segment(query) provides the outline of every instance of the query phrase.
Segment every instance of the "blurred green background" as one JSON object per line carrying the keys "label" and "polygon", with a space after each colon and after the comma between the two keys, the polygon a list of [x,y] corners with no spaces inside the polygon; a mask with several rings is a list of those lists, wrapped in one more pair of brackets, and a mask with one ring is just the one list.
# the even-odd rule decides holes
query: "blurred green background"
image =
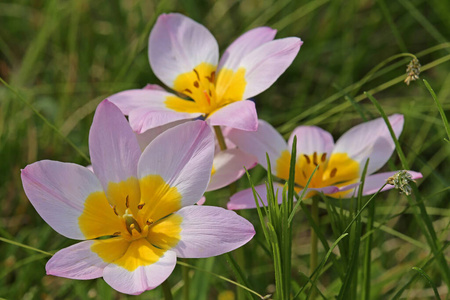
{"label": "blurred green background", "polygon": [[[88,134],[94,111],[98,103],[109,95],[125,89],[142,87],[149,83],[160,83],[150,69],[147,54],[148,36],[158,14],[166,12],[180,12],[205,25],[218,40],[221,51],[243,32],[258,26],[269,26],[278,30],[277,37],[299,36],[304,43],[295,61],[272,87],[255,98],[259,117],[271,122],[286,138],[297,125],[314,124],[329,130],[336,138],[363,119],[379,117],[379,113],[362,92],[369,91],[379,100],[387,114],[400,113],[405,114],[405,125],[400,142],[413,169],[424,173],[420,188],[439,237],[448,243],[450,213],[448,188],[450,179],[449,159],[450,145],[444,141],[446,134],[432,97],[420,79],[407,86],[403,81],[406,77],[405,69],[412,57],[399,57],[386,62],[390,58],[400,53],[416,54],[422,66],[420,77],[426,79],[434,89],[446,112],[450,110],[450,45],[447,41],[450,36],[450,1],[434,0],[367,0],[327,1],[252,0],[118,1],[57,0],[38,1],[0,1],[0,75],[17,93],[0,83],[0,237],[51,252],[74,243],[55,232],[39,217],[24,195],[20,179],[20,169],[37,160],[48,159],[89,164],[61,135],[71,141],[84,153],[88,153]],[[45,276],[46,255],[0,241],[0,296],[9,299],[62,299],[129,298],[114,291],[100,279],[85,282]],[[410,280],[412,268],[430,252],[380,229],[376,236],[373,269],[373,299],[389,299],[397,286]],[[406,199],[393,191],[377,198],[379,221],[425,246],[424,239],[412,217]],[[253,288],[262,294],[273,292],[273,267],[261,246],[262,236],[257,237],[243,249],[244,269]],[[192,270],[191,299],[232,299],[236,288],[220,279]],[[296,222],[294,248],[294,266],[307,274],[308,226],[300,212]],[[230,278],[235,279],[224,257],[192,261],[188,262]],[[413,299],[425,299],[432,294],[425,281],[416,281],[403,296]],[[330,270],[321,280],[325,294],[331,297],[339,282]],[[224,206],[230,191],[224,189],[207,195],[210,203]],[[176,297],[180,296],[181,270],[179,266],[169,279]],[[426,270],[444,295],[449,295],[434,265]],[[158,288],[137,298],[159,300],[162,291]],[[29,108],[34,108],[59,130],[59,135]],[[258,167],[253,171],[254,181],[261,181],[265,173]],[[399,168],[395,154],[385,170]],[[250,211],[242,214],[257,224],[257,215]],[[299,286],[302,280],[293,269],[293,276]],[[249,185],[244,177],[239,183],[239,188]]]}

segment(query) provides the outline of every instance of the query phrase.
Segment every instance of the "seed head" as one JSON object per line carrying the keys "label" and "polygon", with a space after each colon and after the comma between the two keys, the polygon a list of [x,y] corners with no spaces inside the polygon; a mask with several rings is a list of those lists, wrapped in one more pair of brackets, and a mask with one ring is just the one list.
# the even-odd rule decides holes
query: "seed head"
{"label": "seed head", "polygon": [[406,80],[405,78],[404,82],[408,85],[409,85],[411,81],[415,81],[415,80],[419,79],[420,69],[421,66],[418,59],[416,58],[415,58],[410,61],[410,62],[407,66],[406,72],[407,74]]}
{"label": "seed head", "polygon": [[391,185],[394,185],[394,188],[398,189],[403,193],[406,195],[410,195],[411,193],[411,188],[409,184],[414,181],[412,178],[411,174],[409,173],[405,170],[400,171],[394,175],[388,178],[386,182]]}

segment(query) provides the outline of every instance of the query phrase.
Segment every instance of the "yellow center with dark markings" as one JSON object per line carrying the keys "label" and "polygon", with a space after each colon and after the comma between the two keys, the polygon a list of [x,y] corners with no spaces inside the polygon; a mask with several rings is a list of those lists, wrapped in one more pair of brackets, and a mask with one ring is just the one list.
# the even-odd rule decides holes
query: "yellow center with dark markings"
{"label": "yellow center with dark markings", "polygon": [[174,96],[168,96],[164,104],[170,109],[181,112],[196,113],[202,113],[206,118],[217,110],[231,103],[242,100],[246,85],[245,74],[245,68],[240,68],[236,71],[224,68],[222,68],[216,77],[216,66],[206,63],[201,63],[191,71],[179,75],[174,82],[174,90],[192,100],[188,100]]}
{"label": "yellow center with dark markings", "polygon": [[138,267],[152,264],[158,261],[165,251],[175,246],[180,238],[182,217],[173,213],[181,208],[181,196],[176,187],[171,187],[158,175],[149,175],[139,180],[134,177],[118,183],[110,183],[106,192],[94,192],[86,199],[83,212],[78,220],[80,228],[86,239],[96,239],[90,249],[106,262],[113,263],[133,272]]}
{"label": "yellow center with dark markings", "polygon": [[[315,168],[318,167],[310,181],[309,188],[321,188],[329,186],[334,186],[341,187],[358,182],[359,178],[359,163],[352,159],[345,153],[334,153],[328,158],[326,153],[319,153],[315,152],[309,155],[305,154],[298,155],[295,168],[295,182],[298,186],[298,191],[305,187]],[[284,150],[276,162],[275,175],[282,179],[288,180],[289,176],[289,169],[291,156],[288,150]],[[337,198],[338,198],[350,192],[346,191],[328,195]],[[310,197],[316,193],[312,192],[306,196]]]}

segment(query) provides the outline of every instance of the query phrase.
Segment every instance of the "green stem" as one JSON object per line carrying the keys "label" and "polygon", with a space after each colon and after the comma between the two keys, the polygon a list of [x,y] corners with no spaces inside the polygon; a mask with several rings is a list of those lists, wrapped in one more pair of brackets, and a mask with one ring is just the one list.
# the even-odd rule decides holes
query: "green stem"
{"label": "green stem", "polygon": [[369,235],[366,240],[365,245],[364,259],[363,274],[364,285],[363,286],[363,294],[365,300],[370,300],[371,274],[371,255],[373,236],[371,232],[373,229],[374,218],[375,212],[375,204],[372,200],[368,207],[368,215],[367,220],[366,231]]}
{"label": "green stem", "polygon": [[[310,274],[311,276],[314,272],[318,265],[318,237],[316,233],[312,227],[311,228],[311,243],[310,266]],[[314,196],[312,200],[311,213],[313,220],[318,227],[319,225],[319,212],[318,205],[319,199],[315,197]],[[313,289],[310,295],[310,299],[315,299],[316,295],[316,289],[314,285],[312,288]]]}
{"label": "green stem", "polygon": [[[183,299],[188,300],[190,299],[189,295],[190,293],[189,289],[190,283],[189,270],[186,266],[182,266],[182,276],[184,284],[183,287]],[[181,260],[187,263],[188,261],[187,259],[183,259]]]}
{"label": "green stem", "polygon": [[166,279],[161,285],[163,291],[164,299],[167,300],[173,300],[172,292],[171,291],[171,287],[170,287],[168,279]]}
{"label": "green stem", "polygon": [[213,126],[220,148],[222,151],[227,149],[227,148],[223,134],[221,130],[220,126]]}

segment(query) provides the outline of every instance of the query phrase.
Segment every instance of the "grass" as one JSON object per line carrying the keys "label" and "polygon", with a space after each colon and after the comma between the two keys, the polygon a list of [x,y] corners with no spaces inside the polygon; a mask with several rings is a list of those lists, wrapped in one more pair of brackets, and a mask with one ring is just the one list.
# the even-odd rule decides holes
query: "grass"
{"label": "grass", "polygon": [[[164,12],[178,11],[204,24],[216,37],[222,50],[244,31],[257,26],[269,26],[278,29],[277,37],[299,36],[305,42],[293,64],[272,87],[255,98],[259,117],[271,123],[287,138],[297,125],[317,125],[331,132],[336,138],[354,125],[380,116],[379,110],[368,98],[373,97],[385,114],[402,113],[405,117],[405,126],[398,142],[404,155],[394,154],[383,170],[396,170],[405,165],[424,174],[412,196],[408,197],[392,191],[379,194],[366,206],[369,196],[351,200],[319,199],[319,225],[309,214],[311,199],[304,199],[299,206],[282,206],[284,220],[293,226],[263,229],[264,218],[255,210],[240,212],[255,225],[257,234],[251,242],[235,253],[214,258],[190,260],[177,267],[167,283],[175,299],[226,299],[259,299],[256,295],[235,285],[243,285],[262,296],[278,292],[278,299],[306,299],[314,294],[327,299],[426,299],[449,299],[448,239],[450,230],[449,181],[450,176],[447,114],[450,110],[450,2],[437,0],[293,1],[284,0],[248,1],[221,0],[183,1],[113,1],[106,3],[84,0],[16,1],[0,1],[0,76],[4,81],[0,87],[0,297],[8,299],[90,299],[97,298],[127,299],[132,297],[116,293],[102,279],[81,281],[45,276],[45,265],[49,254],[74,243],[53,231],[39,216],[26,198],[21,185],[19,170],[35,160],[48,159],[88,164],[88,133],[96,105],[107,96],[124,89],[141,87],[148,83],[158,83],[149,66],[147,56],[148,35],[158,15]],[[318,260],[317,275],[310,278],[309,265],[311,224],[318,237]],[[411,55],[416,56],[422,65],[420,79],[407,86],[403,82]],[[209,204],[224,206],[229,196],[229,189],[207,193]],[[268,176],[260,166],[249,171],[253,183],[262,183]],[[160,287],[132,299],[161,299],[164,290]],[[266,241],[278,233],[283,233],[282,248]],[[245,175],[237,184],[238,190],[251,185]],[[278,262],[274,264],[273,249],[280,249]],[[185,276],[189,276],[189,290],[184,289]],[[284,238],[292,234],[291,244]],[[287,218],[292,209],[295,214]]]}

